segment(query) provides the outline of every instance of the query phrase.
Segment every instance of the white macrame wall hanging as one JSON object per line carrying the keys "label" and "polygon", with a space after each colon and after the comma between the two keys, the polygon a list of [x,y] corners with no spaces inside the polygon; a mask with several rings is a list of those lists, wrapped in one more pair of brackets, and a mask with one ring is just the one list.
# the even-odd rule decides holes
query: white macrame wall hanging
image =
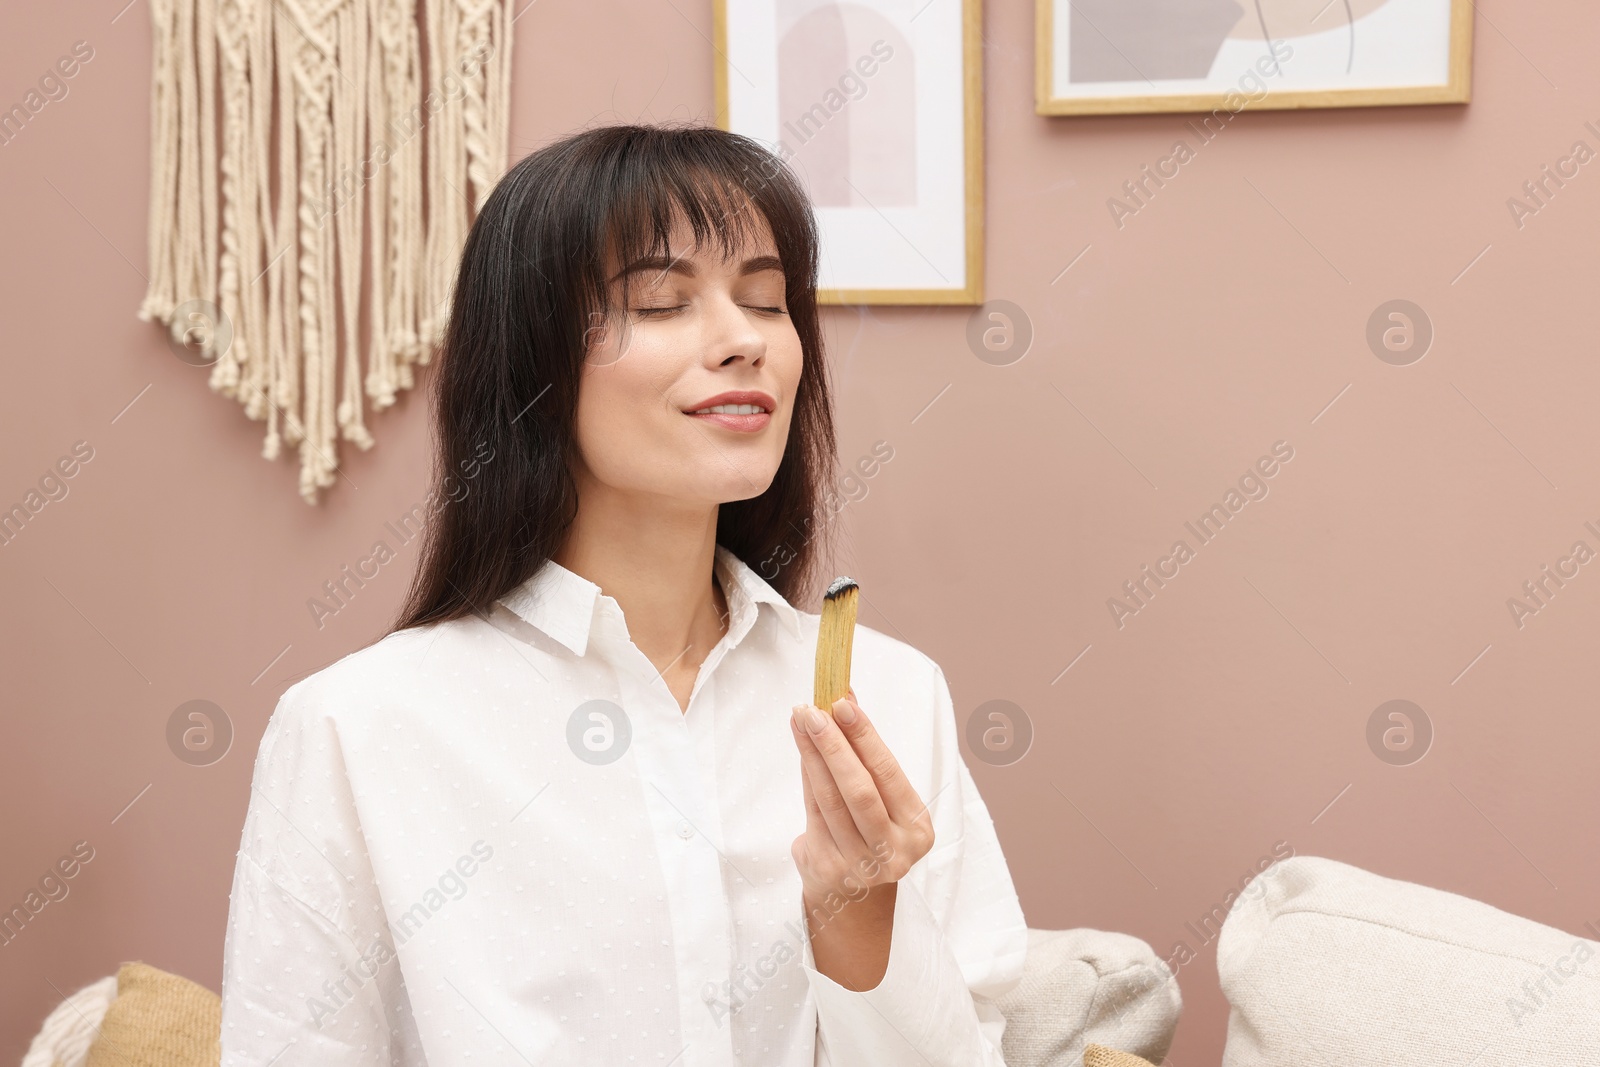
{"label": "white macrame wall hanging", "polygon": [[336,479],[339,437],[367,450],[373,445],[363,410],[390,407],[442,338],[455,268],[469,225],[505,168],[512,27],[511,0],[150,0],[154,32],[148,289],[138,315],[167,325],[181,357],[211,368],[209,386],[268,424],[262,455],[275,460],[285,444],[299,447],[301,496],[311,505]]}

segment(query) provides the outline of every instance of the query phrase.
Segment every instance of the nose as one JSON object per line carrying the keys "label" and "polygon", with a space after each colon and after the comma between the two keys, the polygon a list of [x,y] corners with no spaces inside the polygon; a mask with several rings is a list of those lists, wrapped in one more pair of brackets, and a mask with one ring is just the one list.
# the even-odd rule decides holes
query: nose
{"label": "nose", "polygon": [[725,367],[743,359],[756,367],[761,366],[766,353],[766,339],[751,320],[749,312],[734,301],[730,293],[722,292],[709,301],[705,355],[708,367]]}

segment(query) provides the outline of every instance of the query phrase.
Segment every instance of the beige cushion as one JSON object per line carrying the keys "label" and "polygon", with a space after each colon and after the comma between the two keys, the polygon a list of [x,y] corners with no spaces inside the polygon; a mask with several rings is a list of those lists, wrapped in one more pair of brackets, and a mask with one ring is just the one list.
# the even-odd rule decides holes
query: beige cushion
{"label": "beige cushion", "polygon": [[1384,877],[1329,859],[1300,856],[1279,863],[1253,881],[1224,924],[1218,943],[1218,976],[1232,1009],[1223,1067],[1384,1064],[1393,1067],[1538,1064],[1542,1067],[1591,1067],[1600,1062],[1600,945],[1459,895]]}
{"label": "beige cushion", "polygon": [[1084,1049],[1083,1062],[1084,1067],[1155,1067],[1149,1061],[1129,1053],[1119,1051],[1095,1044],[1090,1044]]}
{"label": "beige cushion", "polygon": [[220,1062],[220,999],[217,994],[187,979],[136,961],[122,964],[117,977],[117,995],[106,1010],[98,1036],[89,1049],[86,1067],[216,1067]]}
{"label": "beige cushion", "polygon": [[1051,930],[1028,929],[1028,950],[1021,982],[996,1003],[1008,1021],[1001,1040],[1007,1067],[1081,1067],[1086,1045],[1095,1043],[1132,1052],[1158,1063],[1170,1047],[1182,1007],[1177,981],[1165,964],[1145,942],[1126,934],[1089,929]]}

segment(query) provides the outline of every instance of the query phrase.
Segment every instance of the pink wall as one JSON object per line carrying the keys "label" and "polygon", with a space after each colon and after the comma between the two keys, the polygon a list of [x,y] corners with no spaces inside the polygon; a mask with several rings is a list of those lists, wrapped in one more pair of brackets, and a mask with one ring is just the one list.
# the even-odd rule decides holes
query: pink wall
{"label": "pink wall", "polygon": [[[1031,925],[1128,930],[1167,952],[1182,939],[1197,956],[1179,972],[1187,1007],[1172,1061],[1215,1063],[1227,1021],[1213,951],[1188,931],[1278,843],[1470,895],[1572,931],[1600,918],[1600,777],[1596,776],[1600,564],[1588,565],[1519,630],[1505,601],[1600,525],[1593,286],[1600,179],[1592,163],[1519,229],[1505,201],[1600,123],[1600,71],[1591,60],[1600,12],[1576,0],[1494,8],[1478,18],[1474,101],[1470,106],[1243,114],[1119,231],[1105,200],[1184,132],[1182,116],[1047,120],[1032,113],[1032,3],[994,0],[985,14],[989,294],[1024,307],[1037,335],[1026,358],[1005,368],[979,362],[965,344],[966,310],[830,310],[844,462],[887,439],[896,454],[845,513],[850,551],[838,562],[871,596],[862,621],[913,643],[946,666],[961,715],[996,697],[1024,707],[1037,733],[1027,757],[1005,768],[970,762],[995,815]],[[95,856],[0,958],[0,1059],[13,1060],[59,997],[137,957],[217,988],[227,895],[256,742],[284,687],[374,638],[399,602],[416,545],[319,631],[305,601],[426,493],[424,406],[415,394],[373,421],[378,448],[342,453],[349,480],[313,510],[297,499],[293,464],[259,459],[261,432],[133,315],[144,288],[149,8],[97,5],[10,5],[0,37],[0,97],[7,105],[81,39],[95,55],[0,157],[5,240],[0,289],[8,355],[0,397],[0,501],[9,506],[82,439],[94,456],[0,557],[7,724],[0,756],[0,902],[10,905],[81,839]],[[710,3],[532,5],[517,23],[513,157],[590,122],[709,116],[712,106]],[[1280,439],[1295,450],[1269,487],[1119,630],[1105,604]],[[163,733],[173,708],[200,697],[225,707],[238,733],[230,754],[207,768],[174,759]],[[1437,330],[1428,356],[1405,368],[1378,361],[1363,339],[1369,314],[1395,297],[1421,304]],[[1428,758],[1405,768],[1380,762],[1364,739],[1372,710],[1394,697],[1420,704],[1437,730]]]}

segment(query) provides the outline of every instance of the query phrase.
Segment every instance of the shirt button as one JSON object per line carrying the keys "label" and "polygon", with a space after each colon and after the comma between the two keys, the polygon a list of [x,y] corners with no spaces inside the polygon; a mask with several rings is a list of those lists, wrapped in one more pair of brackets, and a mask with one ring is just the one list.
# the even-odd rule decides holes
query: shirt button
{"label": "shirt button", "polygon": [[694,835],[695,831],[691,824],[686,820],[680,820],[676,831],[679,837],[686,840],[690,838]]}

